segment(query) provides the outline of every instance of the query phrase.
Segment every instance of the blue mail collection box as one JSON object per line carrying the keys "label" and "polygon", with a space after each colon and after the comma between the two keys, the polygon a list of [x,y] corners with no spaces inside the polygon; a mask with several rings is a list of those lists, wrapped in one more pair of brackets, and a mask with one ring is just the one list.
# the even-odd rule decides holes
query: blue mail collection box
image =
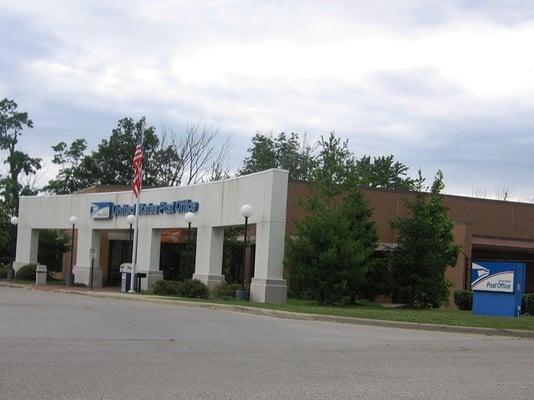
{"label": "blue mail collection box", "polygon": [[471,288],[473,292],[473,313],[480,315],[519,317],[521,312],[521,298],[524,291],[525,275],[525,263],[510,262],[474,260],[472,264],[471,283]]}

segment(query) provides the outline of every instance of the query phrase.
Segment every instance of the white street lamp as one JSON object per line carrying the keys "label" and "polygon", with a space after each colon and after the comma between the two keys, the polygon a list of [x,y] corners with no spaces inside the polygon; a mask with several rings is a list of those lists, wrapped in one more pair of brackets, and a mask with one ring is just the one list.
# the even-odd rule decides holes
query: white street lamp
{"label": "white street lamp", "polygon": [[243,262],[242,275],[242,284],[241,289],[236,290],[236,300],[248,300],[249,296],[248,290],[245,289],[245,270],[246,262],[247,256],[246,258],[247,239],[248,223],[248,219],[253,213],[253,207],[249,204],[244,204],[240,210],[242,215],[245,219],[244,244]]}
{"label": "white street lamp", "polygon": [[13,235],[14,239],[12,254],[12,262],[9,267],[7,273],[7,280],[11,280],[15,278],[15,271],[13,265],[15,261],[16,257],[16,251],[17,233],[17,229],[16,227],[18,223],[18,219],[17,216],[12,216],[10,220],[10,222],[13,226],[13,231],[14,231]]}
{"label": "white street lamp", "polygon": [[136,219],[135,215],[131,214],[129,215],[128,215],[126,219],[128,223],[130,226],[134,224],[135,222],[135,217]]}
{"label": "white street lamp", "polygon": [[191,212],[187,212],[184,217],[185,221],[190,225],[194,220],[195,218],[195,214]]}
{"label": "white street lamp", "polygon": [[71,226],[72,224],[71,239],[71,254],[70,267],[68,273],[67,271],[65,282],[67,287],[75,285],[74,284],[74,276],[72,271],[73,269],[74,244],[74,239],[75,227],[78,222],[78,218],[76,216],[72,216],[68,219]]}
{"label": "white street lamp", "polygon": [[242,216],[247,220],[252,214],[253,212],[253,208],[250,204],[246,204],[241,207],[241,212]]}

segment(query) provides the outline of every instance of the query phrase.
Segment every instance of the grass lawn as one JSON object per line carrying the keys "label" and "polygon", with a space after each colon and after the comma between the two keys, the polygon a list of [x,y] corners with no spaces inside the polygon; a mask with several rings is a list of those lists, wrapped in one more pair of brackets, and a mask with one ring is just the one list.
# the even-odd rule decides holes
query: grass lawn
{"label": "grass lawn", "polygon": [[207,300],[171,297],[180,300],[237,305],[302,313],[373,319],[445,325],[479,327],[502,329],[534,330],[534,316],[523,316],[519,318],[491,317],[477,316],[468,311],[441,309],[428,309],[420,310],[383,308],[379,305],[371,303],[361,306],[322,306],[310,301],[303,300],[289,299],[287,304],[279,305],[256,303],[233,300],[221,300],[213,299]]}

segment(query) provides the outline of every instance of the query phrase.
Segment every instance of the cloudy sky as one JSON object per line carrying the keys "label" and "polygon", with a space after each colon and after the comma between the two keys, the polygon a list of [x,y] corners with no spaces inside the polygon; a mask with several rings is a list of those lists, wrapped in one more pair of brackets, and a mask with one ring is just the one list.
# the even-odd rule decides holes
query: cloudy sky
{"label": "cloudy sky", "polygon": [[[111,131],[120,117],[146,115],[150,124],[159,128],[163,126],[179,131],[187,124],[202,120],[232,134],[234,168],[245,155],[251,136],[259,130],[307,133],[312,140],[332,130],[350,140],[350,148],[357,154],[392,154],[415,170],[419,168],[429,177],[440,167],[445,173],[448,193],[467,194],[484,191],[490,195],[506,185],[515,199],[534,200],[534,19],[534,1],[505,0],[423,1],[344,0],[194,1],[0,1],[0,97],[12,98],[34,119],[35,129],[24,134],[23,149],[50,161],[52,144],[84,136],[92,147]],[[49,162],[43,181],[54,170]]]}

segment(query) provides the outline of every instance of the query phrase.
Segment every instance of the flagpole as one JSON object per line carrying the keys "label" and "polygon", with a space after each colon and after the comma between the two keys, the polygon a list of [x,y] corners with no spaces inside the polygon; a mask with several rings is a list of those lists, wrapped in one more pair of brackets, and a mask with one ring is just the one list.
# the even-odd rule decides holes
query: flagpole
{"label": "flagpole", "polygon": [[[135,293],[134,287],[135,283],[135,275],[137,268],[137,261],[138,239],[139,220],[140,212],[140,203],[141,189],[137,196],[135,211],[135,223],[133,243],[132,260],[132,267],[129,293]],[[141,147],[143,146],[144,132],[144,124],[145,120],[143,116],[141,119],[141,138],[140,143]],[[142,166],[140,173],[142,179]]]}

